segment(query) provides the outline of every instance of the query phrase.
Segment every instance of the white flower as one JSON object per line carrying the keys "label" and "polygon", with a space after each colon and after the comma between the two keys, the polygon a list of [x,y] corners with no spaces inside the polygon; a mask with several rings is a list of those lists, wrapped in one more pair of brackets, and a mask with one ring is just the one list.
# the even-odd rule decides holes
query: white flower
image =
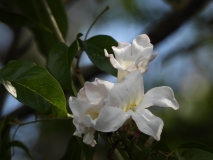
{"label": "white flower", "polygon": [[171,88],[166,86],[161,87],[157,87],[150,90],[144,95],[144,91],[143,80],[140,72],[137,70],[132,72],[123,78],[122,82],[115,84],[113,88],[109,90],[109,94],[108,98],[104,102],[104,106],[101,110],[96,121],[96,124],[94,125],[94,129],[99,131],[106,132],[112,132],[118,130],[125,122],[125,121],[131,117],[135,122],[139,130],[144,133],[153,137],[157,140],[160,140],[160,136],[162,131],[163,125],[163,121],[159,118],[153,115],[147,108],[151,106],[170,107],[176,110],[180,107],[174,97],[174,94]]}
{"label": "white flower", "polygon": [[108,54],[107,50],[103,50],[105,51],[105,56],[110,58],[110,61],[114,68],[118,69],[118,82],[120,82],[122,78],[130,72],[131,72],[138,69],[141,73],[145,73],[147,71],[149,62],[150,62],[157,56],[157,52],[156,54],[152,54],[153,49],[153,45],[150,42],[150,40],[148,36],[144,34],[138,36],[133,40],[132,45],[128,43],[122,42],[118,43],[118,47],[112,47],[113,50],[115,55],[115,59],[113,55],[114,54]]}
{"label": "white flower", "polygon": [[108,91],[112,88],[114,84],[109,82],[98,80],[100,79],[95,79],[95,81],[93,82],[86,82],[84,86],[79,92],[77,96],[77,98],[73,97],[70,97],[69,101],[69,105],[72,112],[74,116],[73,122],[76,128],[74,135],[81,137],[82,133],[83,135],[84,133],[83,142],[92,146],[95,146],[96,142],[94,139],[94,135],[95,131],[93,127],[95,124],[99,113],[102,108],[103,100],[107,98],[108,96]]}

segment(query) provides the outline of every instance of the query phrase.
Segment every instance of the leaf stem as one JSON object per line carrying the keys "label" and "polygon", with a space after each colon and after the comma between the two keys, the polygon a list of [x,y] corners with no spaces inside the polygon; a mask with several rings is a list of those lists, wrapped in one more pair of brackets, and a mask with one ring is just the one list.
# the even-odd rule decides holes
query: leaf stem
{"label": "leaf stem", "polygon": [[[42,3],[44,7],[46,13],[51,24],[52,29],[58,40],[63,43],[66,43],[59,28],[57,23],[54,17],[48,4],[46,1],[47,0],[42,0]],[[73,70],[81,85],[83,86],[85,82],[85,80],[81,72],[80,73],[79,69],[77,73],[75,67],[76,65],[74,60],[72,63],[72,66]]]}
{"label": "leaf stem", "polygon": [[122,134],[123,133],[119,133],[120,136],[123,143],[125,147],[125,149],[130,159],[133,160],[134,158],[133,154],[131,150],[128,145],[127,146],[126,140]]}
{"label": "leaf stem", "polygon": [[152,145],[155,140],[152,136],[150,136],[147,141],[146,141],[144,146],[148,148],[152,146]]}
{"label": "leaf stem", "polygon": [[97,21],[109,8],[109,6],[106,6],[104,10],[99,14],[90,26],[85,36],[84,40],[86,40],[87,37],[91,29]]}
{"label": "leaf stem", "polygon": [[[19,121],[17,121],[9,124],[17,124],[18,126],[15,130],[12,137],[12,141],[14,141],[16,133],[17,133],[18,129],[22,126],[35,123],[40,122],[48,121],[59,120],[72,120],[73,119],[71,114],[68,115],[69,118],[51,118],[41,119],[33,121],[31,121],[23,123]],[[12,155],[10,156],[13,156],[15,152],[14,150],[14,146],[12,150]]]}
{"label": "leaf stem", "polygon": [[[90,31],[99,18],[109,9],[109,6],[106,6],[104,10],[99,14],[90,26],[86,33],[84,40],[85,42]],[[80,50],[78,54],[77,55],[78,59],[77,60],[76,68],[78,69],[79,68],[79,64],[80,58],[83,52],[83,50]]]}
{"label": "leaf stem", "polygon": [[56,36],[59,41],[65,43],[65,41],[60,30],[54,17],[48,4],[46,1],[47,0],[43,0],[41,1],[44,7],[44,9],[46,13],[48,16],[48,18],[51,24],[53,31],[54,32]]}
{"label": "leaf stem", "polygon": [[14,140],[16,132],[17,132],[20,127],[26,125],[35,123],[48,121],[61,120],[71,120],[74,118],[44,118],[46,119],[41,119],[27,122],[23,123],[19,121],[13,122],[15,123],[9,123],[12,124],[17,124],[18,126],[15,131],[13,135],[12,140]]}

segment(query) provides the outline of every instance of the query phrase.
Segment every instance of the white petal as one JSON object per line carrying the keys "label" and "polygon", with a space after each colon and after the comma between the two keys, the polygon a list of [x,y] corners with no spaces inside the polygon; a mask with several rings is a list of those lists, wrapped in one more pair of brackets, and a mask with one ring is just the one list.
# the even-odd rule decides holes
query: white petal
{"label": "white petal", "polygon": [[77,130],[72,134],[79,137],[81,137],[82,133]]}
{"label": "white petal", "polygon": [[150,90],[144,95],[144,98],[141,105],[142,105],[143,108],[147,108],[151,106],[169,107],[170,107],[176,110],[180,107],[179,106],[174,96],[173,90],[169,87],[167,86],[163,86],[161,87],[157,87]]}
{"label": "white petal", "polygon": [[[114,83],[113,83],[106,81],[101,80],[97,78],[94,80],[101,84],[103,84],[108,92],[114,87]],[[108,93],[107,92],[107,94],[108,94]]]}
{"label": "white petal", "polygon": [[90,104],[80,100],[74,97],[70,97],[69,100],[69,105],[72,112],[74,116],[79,117],[87,113],[87,111],[93,107],[94,106]]}
{"label": "white petal", "polygon": [[128,72],[131,72],[137,69],[140,70],[140,71],[142,74],[146,72],[148,69],[149,64],[152,60],[156,58],[157,54],[156,52],[156,54],[152,54],[148,56],[144,57],[145,56],[140,56],[136,61],[134,65],[132,65],[129,67],[127,69]]}
{"label": "white petal", "polygon": [[108,54],[107,50],[105,49],[104,48],[105,56],[109,58],[111,63],[114,68],[122,70],[123,70],[127,69],[124,67],[115,59],[113,54]]}
{"label": "white petal", "polygon": [[125,122],[130,116],[128,113],[124,112],[119,108],[108,106],[104,107],[103,107],[99,114],[98,119],[97,117],[96,126],[95,124],[94,129],[99,131],[106,132],[111,132],[115,131],[122,126]]}
{"label": "white petal", "polygon": [[115,55],[116,60],[117,60],[122,67],[127,68],[133,61],[133,57],[131,51],[131,44],[123,42],[119,42],[117,47],[112,47],[113,50]]}
{"label": "white petal", "polygon": [[122,79],[128,74],[129,74],[129,72],[125,70],[118,70],[117,73],[117,78],[118,80],[116,81],[121,82]]}
{"label": "white petal", "polygon": [[83,142],[87,144],[92,146],[93,147],[97,144],[95,140],[94,139],[94,133],[95,133],[94,129],[91,129],[89,133],[88,131],[88,133],[84,135],[83,140]]}
{"label": "white petal", "polygon": [[164,125],[162,120],[158,117],[154,116],[149,110],[145,109],[141,109],[136,112],[128,111],[131,112],[132,118],[135,122],[139,130],[144,133],[153,137],[157,140],[160,140],[160,136],[162,131],[163,125]]}
{"label": "white petal", "polygon": [[108,94],[106,89],[104,85],[99,83],[100,82],[96,80],[96,81],[92,83],[88,82],[86,82],[84,88],[85,88],[85,92],[88,99],[91,104],[98,105],[103,99],[107,98],[107,96]]}
{"label": "white petal", "polygon": [[85,88],[84,87],[79,90],[81,91],[79,91],[77,96],[79,100],[89,103],[89,98],[88,100],[87,96],[85,92]]}
{"label": "white petal", "polygon": [[82,134],[85,133],[86,126],[85,125],[81,123],[81,119],[75,118],[74,117],[73,122],[74,126],[75,124],[76,130],[73,135],[75,135],[79,137],[81,137]]}
{"label": "white petal", "polygon": [[113,106],[121,108],[123,111],[127,111],[129,106],[135,103],[136,103],[136,105],[140,104],[143,97],[144,93],[143,79],[141,73],[137,70],[130,73],[125,77],[122,79],[121,83],[119,83],[115,84],[115,85],[109,93],[109,97],[104,101],[104,106]]}
{"label": "white petal", "polygon": [[141,56],[145,57],[150,55],[152,54],[153,46],[150,42],[150,40],[148,36],[144,34],[138,36],[133,40],[132,45],[132,52],[135,57],[136,57],[136,59],[140,56]]}
{"label": "white petal", "polygon": [[90,115],[84,115],[83,118],[83,123],[88,127],[93,127],[95,125],[96,121],[96,118],[94,121]]}

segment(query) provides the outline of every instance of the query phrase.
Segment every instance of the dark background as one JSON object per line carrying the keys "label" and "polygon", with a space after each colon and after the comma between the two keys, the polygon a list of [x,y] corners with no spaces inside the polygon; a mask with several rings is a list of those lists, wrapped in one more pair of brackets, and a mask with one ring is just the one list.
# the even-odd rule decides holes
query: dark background
{"label": "dark background", "polygon": [[[181,143],[189,141],[195,141],[207,144],[213,147],[213,80],[213,67],[212,63],[213,57],[212,53],[213,49],[213,2],[210,0],[116,0],[63,0],[62,3],[65,9],[69,26],[66,38],[67,45],[71,44],[78,32],[85,34],[90,25],[101,11],[108,5],[111,8],[100,18],[92,29],[88,37],[100,34],[106,34],[111,36],[119,42],[122,41],[131,43],[134,38],[140,34],[147,34],[150,38],[151,42],[154,46],[154,52],[158,51],[158,57],[151,63],[148,71],[144,76],[144,83],[146,91],[154,87],[161,86],[170,86],[174,91],[177,100],[180,106],[179,110],[175,111],[169,108],[162,108],[152,107],[151,110],[156,115],[162,118],[165,124],[162,134],[162,140],[172,149],[177,148]],[[44,123],[31,124],[20,128],[17,133],[15,139],[19,140],[28,146],[37,159],[60,159],[65,152],[68,142],[74,131],[71,122],[42,122]],[[9,60],[16,59],[30,60],[37,64],[45,67],[46,61],[44,54],[39,48],[37,40],[34,35],[28,27],[12,27],[0,22],[0,66],[3,67]],[[7,115],[16,116],[23,121],[27,121],[34,120],[34,111],[28,107],[19,103],[5,91],[4,87],[0,84],[0,114],[1,118]],[[116,82],[116,78],[103,73],[93,65],[84,53],[81,58],[80,65],[83,73],[86,80],[91,81],[96,77]],[[24,12],[16,5],[15,0],[0,0],[0,8],[22,14]],[[13,159],[23,159],[27,155],[21,150],[17,148]],[[98,153],[101,153],[102,144],[100,141]],[[16,126],[11,129],[11,135],[12,135]],[[27,5],[23,8],[29,9]]]}

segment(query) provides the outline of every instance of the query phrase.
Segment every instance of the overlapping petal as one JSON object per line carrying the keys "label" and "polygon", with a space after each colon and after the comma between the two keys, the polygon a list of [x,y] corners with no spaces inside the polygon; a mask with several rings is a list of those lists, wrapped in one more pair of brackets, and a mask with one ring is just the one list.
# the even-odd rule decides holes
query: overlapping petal
{"label": "overlapping petal", "polygon": [[93,128],[89,128],[91,129],[85,134],[83,138],[83,142],[87,144],[92,146],[93,147],[98,143],[94,140],[94,136],[95,130]]}
{"label": "overlapping petal", "polygon": [[115,106],[120,108],[124,111],[127,111],[130,106],[136,104],[137,106],[140,102],[141,103],[142,98],[144,95],[144,90],[143,79],[139,71],[135,70],[137,71],[132,72],[123,78],[123,80],[119,83],[115,84],[115,86],[110,90],[108,98],[104,101],[105,106]]}
{"label": "overlapping petal", "polygon": [[157,52],[156,54],[152,54],[153,49],[153,45],[150,42],[150,40],[148,36],[144,34],[138,36],[133,40],[132,45],[128,43],[120,42],[117,47],[112,47],[115,55],[115,58],[113,54],[108,54],[108,53],[105,49],[105,56],[109,58],[111,63],[112,64],[114,68],[118,69],[118,81],[119,83],[121,79],[130,72],[135,71],[133,70],[138,70],[142,73],[144,73],[148,70],[148,66],[151,61],[157,56]]}
{"label": "overlapping petal", "polygon": [[115,107],[107,106],[105,107],[103,107],[97,119],[96,124],[94,127],[96,130],[104,132],[112,132],[118,130],[126,121],[126,120],[130,118],[130,115],[128,113],[124,112],[119,108]]}
{"label": "overlapping petal", "polygon": [[73,122],[76,128],[74,135],[81,137],[83,133],[84,135],[83,142],[84,140],[84,142],[93,146],[96,144],[94,137],[95,129],[94,131],[93,127],[96,123],[96,120],[102,107],[103,100],[107,98],[108,96],[108,92],[114,85],[113,83],[107,82],[97,79],[96,78],[94,82],[86,82],[84,87],[79,91],[77,98],[73,97],[70,97],[69,101],[69,105],[72,112],[74,116],[74,118]]}
{"label": "overlapping petal", "polygon": [[113,83],[97,79],[93,82],[87,82],[78,94],[78,98],[70,97],[69,104],[74,116],[73,122],[76,127],[76,131],[73,135],[82,136],[84,133],[83,141],[93,147],[96,143],[94,139],[94,134],[95,130],[105,132],[113,132],[117,130],[125,124],[126,126],[128,120],[133,120],[137,126],[140,131],[155,138],[156,140],[160,140],[160,137],[162,130],[164,124],[162,120],[151,113],[147,108],[151,106],[170,107],[176,110],[179,106],[174,96],[174,94],[171,88],[166,86],[161,87],[157,87],[150,90],[144,95],[143,78],[139,69],[131,72],[122,79],[120,83]]}
{"label": "overlapping petal", "polygon": [[112,132],[117,130],[131,117],[135,122],[137,126],[140,131],[153,137],[157,140],[160,140],[160,136],[162,131],[163,126],[163,122],[160,118],[153,115],[150,111],[145,108],[147,108],[154,105],[162,107],[170,107],[176,109],[179,107],[177,102],[174,97],[173,91],[168,87],[162,86],[164,87],[158,87],[150,90],[144,95],[143,79],[141,73],[137,70],[130,73],[125,77],[123,79],[120,83],[115,84],[113,88],[109,92],[108,98],[104,102],[104,106],[101,110],[94,126],[95,130],[106,132]]}

